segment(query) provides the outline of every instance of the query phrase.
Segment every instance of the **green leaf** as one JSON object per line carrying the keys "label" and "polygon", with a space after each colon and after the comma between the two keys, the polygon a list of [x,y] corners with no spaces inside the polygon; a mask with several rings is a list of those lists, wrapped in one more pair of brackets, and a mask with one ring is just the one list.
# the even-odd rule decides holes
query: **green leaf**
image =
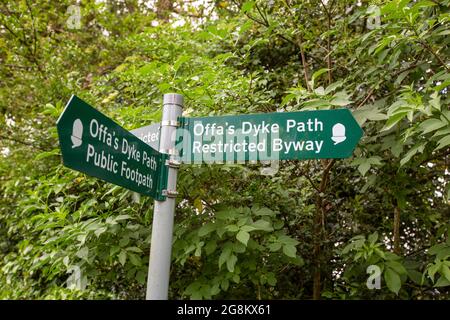
{"label": "green leaf", "polygon": [[128,65],[127,63],[123,63],[125,64],[121,64],[114,69],[114,72],[122,72],[127,69]]}
{"label": "green leaf", "polygon": [[441,263],[435,263],[437,264],[432,264],[431,266],[427,268],[427,272],[432,281],[434,282],[434,277],[436,273],[437,273],[441,266]]}
{"label": "green leaf", "polygon": [[434,108],[440,111],[441,109],[441,105],[440,96],[439,96],[437,91],[435,91],[431,96],[430,105]]}
{"label": "green leaf", "polygon": [[131,218],[131,216],[129,215],[119,215],[116,217],[115,218],[116,221],[127,220]]}
{"label": "green leaf", "polygon": [[368,162],[363,162],[365,163],[361,163],[358,167],[358,170],[361,174],[362,176],[366,176],[365,175],[370,168],[371,166],[372,165]]}
{"label": "green leaf", "polygon": [[353,115],[357,121],[360,125],[364,124],[367,120],[375,121],[379,121],[388,119],[387,115],[381,112],[376,106],[372,104],[368,104],[352,112]]}
{"label": "green leaf", "polygon": [[283,252],[286,256],[294,258],[296,257],[296,252],[297,250],[295,246],[289,245],[284,245],[283,248]]}
{"label": "green leaf", "polygon": [[419,272],[415,270],[408,270],[408,275],[411,280],[415,283],[419,285],[423,285],[423,277],[422,273]]}
{"label": "green leaf", "polygon": [[97,229],[96,229],[94,233],[97,237],[98,237],[107,230],[107,227],[102,227]]}
{"label": "green leaf", "polygon": [[218,260],[219,268],[228,260],[228,259],[231,253],[231,247],[227,246],[222,250],[220,257],[219,255],[219,262]]}
{"label": "green leaf", "polygon": [[271,272],[267,274],[267,283],[271,286],[275,286],[277,282],[277,280],[274,273]]}
{"label": "green leaf", "polygon": [[110,249],[110,256],[114,256],[116,253],[120,251],[120,247],[118,246],[112,246]]}
{"label": "green leaf", "polygon": [[145,285],[146,281],[147,275],[146,273],[142,271],[138,271],[136,274],[136,280],[137,280],[139,284],[144,285]]}
{"label": "green leaf", "polygon": [[331,100],[330,104],[336,106],[345,106],[349,105],[352,101],[349,99],[349,95],[346,92],[342,91],[337,93],[336,93],[333,100]]}
{"label": "green leaf", "polygon": [[387,286],[389,290],[397,295],[401,287],[401,280],[398,274],[393,270],[389,268],[386,268],[384,272],[384,278],[386,282]]}
{"label": "green leaf", "polygon": [[262,216],[271,216],[275,215],[275,212],[266,207],[262,207],[252,211],[257,215]]}
{"label": "green leaf", "polygon": [[[247,20],[246,22],[241,25],[239,31],[239,35],[243,34],[244,33],[252,27],[253,23],[253,21],[251,20]],[[231,53],[228,53],[232,56],[235,56]]]}
{"label": "green leaf", "polygon": [[207,223],[200,228],[198,232],[199,237],[203,237],[207,235],[211,232],[215,230],[216,227],[215,224],[211,223]]}
{"label": "green leaf", "polygon": [[450,145],[450,135],[444,137],[438,141],[438,146],[433,150],[438,150],[443,148],[449,145]]}
{"label": "green leaf", "polygon": [[331,102],[321,99],[312,99],[308,101],[303,103],[303,110],[311,110],[323,108],[327,109],[331,106]]}
{"label": "green leaf", "polygon": [[427,134],[428,133],[434,131],[443,127],[447,125],[447,124],[439,119],[429,119],[427,120],[426,120],[420,124],[420,129],[421,129],[423,134]]}
{"label": "green leaf", "polygon": [[381,158],[377,156],[373,156],[375,157],[365,158],[357,158],[354,160],[353,160],[351,164],[354,165],[358,165],[359,163],[358,170],[363,176],[367,173],[367,171],[370,169],[371,165],[382,165]]}
{"label": "green leaf", "polygon": [[341,254],[344,255],[348,253],[354,248],[354,244],[352,243],[347,244],[343,249],[342,248]]}
{"label": "green leaf", "polygon": [[270,243],[268,247],[271,252],[275,252],[281,249],[282,245],[280,242],[276,242],[274,243]]}
{"label": "green leaf", "polygon": [[434,286],[435,287],[443,287],[450,286],[450,282],[446,277],[442,276],[438,279],[438,280]]}
{"label": "green leaf", "polygon": [[220,287],[219,283],[214,284],[211,288],[211,291],[210,292],[211,296],[218,295],[216,294],[220,293]]}
{"label": "green leaf", "polygon": [[256,221],[251,225],[253,226],[255,230],[261,230],[269,232],[273,231],[273,229],[270,223],[271,222],[266,221],[262,219]]}
{"label": "green leaf", "polygon": [[205,253],[208,255],[209,255],[215,251],[217,247],[217,245],[216,241],[208,241],[204,248],[205,249]]}
{"label": "green leaf", "polygon": [[333,83],[326,88],[324,92],[326,96],[327,95],[331,93],[343,85],[343,81],[338,81],[334,83]]}
{"label": "green leaf", "polygon": [[297,266],[300,267],[305,265],[305,263],[304,259],[300,256],[297,255],[295,259],[291,260],[292,263]]}
{"label": "green leaf", "polygon": [[119,242],[119,245],[122,247],[126,247],[124,246],[128,245],[129,241],[130,241],[129,237],[125,236],[127,237],[122,238]]}
{"label": "green leaf", "polygon": [[403,265],[400,263],[396,261],[387,261],[386,264],[389,267],[394,270],[397,274],[401,275],[403,274],[407,274],[407,272]]}
{"label": "green leaf", "polygon": [[382,131],[386,131],[392,128],[408,114],[408,112],[399,112],[401,113],[397,113],[389,117],[389,118],[386,122],[385,126],[380,130]]}
{"label": "green leaf", "polygon": [[433,246],[428,249],[427,253],[431,255],[435,255],[439,253],[439,252],[447,247],[446,244],[442,243],[440,243]]}
{"label": "green leaf", "polygon": [[149,74],[155,70],[157,66],[155,63],[151,63],[143,66],[138,70],[138,73],[143,76],[145,76]]}
{"label": "green leaf", "polygon": [[234,225],[230,225],[226,226],[226,228],[225,229],[230,232],[237,232],[239,231],[239,227],[238,226],[233,224]]}
{"label": "green leaf", "polygon": [[195,252],[194,251],[194,256],[199,257],[201,256],[201,251],[202,247],[201,246],[197,246]]}
{"label": "green leaf", "polygon": [[449,79],[445,81],[439,85],[438,85],[433,89],[436,91],[440,91],[448,86],[450,86],[450,79]]}
{"label": "green leaf", "polygon": [[[317,78],[321,76],[323,74],[327,72],[328,72],[329,69],[327,68],[323,68],[313,73],[311,80],[311,87],[315,88],[314,87],[314,83],[315,84]],[[323,88],[322,89],[323,91]],[[323,92],[324,94],[324,91]]]}
{"label": "green leaf", "polygon": [[380,257],[383,259],[386,259],[386,256],[385,252],[384,252],[378,248],[374,248],[374,252]]}
{"label": "green leaf", "polygon": [[35,158],[35,160],[39,160],[52,156],[60,155],[60,153],[59,149],[54,149],[54,150],[47,152],[42,152],[38,154]]}
{"label": "green leaf", "polygon": [[220,220],[227,220],[233,218],[236,214],[234,209],[232,208],[228,208],[217,212],[215,215],[216,218]]}
{"label": "green leaf", "polygon": [[278,238],[278,242],[280,242],[287,245],[295,246],[300,243],[296,240],[286,235],[280,235]]}
{"label": "green leaf", "polygon": [[408,162],[409,162],[412,157],[417,153],[419,152],[422,153],[426,145],[426,143],[422,143],[417,145],[416,145],[409,150],[401,160],[400,162],[400,166],[402,166]]}
{"label": "green leaf", "polygon": [[245,225],[243,226],[242,226],[240,230],[247,232],[250,232],[256,230],[258,229],[252,225]]}
{"label": "green leaf", "polygon": [[283,97],[282,101],[280,106],[282,107],[289,103],[292,100],[297,97],[295,94],[291,93]]}
{"label": "green leaf", "polygon": [[248,12],[254,7],[255,3],[255,1],[246,1],[242,6],[241,8],[241,12],[244,13]]}
{"label": "green leaf", "polygon": [[450,126],[445,128],[444,128],[437,131],[436,131],[432,137],[433,138],[438,137],[444,135],[450,135]]}
{"label": "green leaf", "polygon": [[442,36],[446,35],[450,35],[450,29],[446,30],[445,30],[437,33],[436,35]]}
{"label": "green leaf", "polygon": [[448,257],[450,257],[450,247],[448,246],[442,249],[437,253],[436,258],[442,260],[447,260]]}
{"label": "green leaf", "polygon": [[450,269],[447,265],[443,264],[442,264],[441,268],[442,274],[449,282],[450,280]]}
{"label": "green leaf", "polygon": [[186,55],[181,55],[176,61],[173,66],[174,70],[177,71],[183,63],[184,63],[190,60],[191,58],[190,56]]}
{"label": "green leaf", "polygon": [[129,251],[137,253],[141,253],[143,252],[140,248],[134,246],[126,248],[127,251]]}
{"label": "green leaf", "polygon": [[78,257],[84,260],[87,260],[89,252],[89,248],[88,247],[84,247],[80,249],[76,254]]}
{"label": "green leaf", "polygon": [[141,266],[142,264],[140,257],[135,254],[131,253],[128,253],[129,258],[132,264],[136,266]]}
{"label": "green leaf", "polygon": [[229,287],[229,281],[230,280],[226,279],[222,281],[220,287],[221,287],[223,291],[227,291]]}
{"label": "green leaf", "polygon": [[368,240],[371,244],[375,244],[378,239],[378,234],[379,233],[375,232],[373,233],[368,236]]}
{"label": "green leaf", "polygon": [[245,231],[242,230],[237,233],[236,238],[238,240],[246,246],[247,246],[247,243],[250,237],[249,233]]}
{"label": "green leaf", "polygon": [[246,246],[244,245],[240,242],[236,242],[234,243],[233,244],[233,252],[240,253],[242,253],[246,251]]}

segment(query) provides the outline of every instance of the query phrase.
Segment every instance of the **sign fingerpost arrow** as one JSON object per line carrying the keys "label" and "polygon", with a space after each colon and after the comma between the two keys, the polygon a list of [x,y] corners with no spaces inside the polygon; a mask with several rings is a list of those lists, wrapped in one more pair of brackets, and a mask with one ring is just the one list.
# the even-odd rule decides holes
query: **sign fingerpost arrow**
{"label": "sign fingerpost arrow", "polygon": [[193,118],[180,118],[183,128],[177,131],[178,139],[177,147],[183,163],[217,163],[256,160],[328,159],[333,158],[345,158],[350,157],[363,133],[360,127],[348,109],[336,109],[334,110],[324,110],[236,115]]}

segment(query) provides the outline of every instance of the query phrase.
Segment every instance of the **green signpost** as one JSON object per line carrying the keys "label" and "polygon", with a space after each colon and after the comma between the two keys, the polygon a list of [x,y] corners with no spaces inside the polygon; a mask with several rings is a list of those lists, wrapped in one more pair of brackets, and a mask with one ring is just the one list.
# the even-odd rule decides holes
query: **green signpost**
{"label": "green signpost", "polygon": [[57,127],[64,165],[71,168],[142,194],[150,196],[157,200],[164,200],[163,190],[166,189],[167,179],[167,167],[166,162],[168,155],[160,153],[151,147],[79,98],[73,95],[57,122]]}
{"label": "green signpost", "polygon": [[320,159],[329,158],[343,158],[350,157],[363,132],[348,109],[307,111],[297,112],[285,112],[258,114],[192,118],[180,118],[182,129],[177,130],[177,148],[183,163],[217,163],[256,160]]}
{"label": "green signpost", "polygon": [[363,132],[348,109],[257,114],[193,118],[182,118],[183,96],[176,94],[165,94],[163,101],[163,115],[160,123],[140,128],[129,132],[76,96],[72,97],[57,122],[57,127],[64,164],[68,167],[152,197],[156,200],[154,208],[149,268],[147,283],[147,299],[168,299],[168,289],[175,206],[177,173],[180,163],[214,163],[268,160],[343,158],[350,157]]}

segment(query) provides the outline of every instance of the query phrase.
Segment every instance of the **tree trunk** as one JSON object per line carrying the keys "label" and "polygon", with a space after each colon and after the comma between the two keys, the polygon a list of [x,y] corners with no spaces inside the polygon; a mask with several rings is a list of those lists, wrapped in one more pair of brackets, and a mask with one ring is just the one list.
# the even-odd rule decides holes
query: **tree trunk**
{"label": "tree trunk", "polygon": [[314,267],[313,280],[313,300],[320,300],[321,294],[321,252],[322,230],[322,209],[321,211],[322,203],[321,195],[317,195],[316,202],[316,210],[314,218],[314,224],[313,228],[314,236],[313,234],[314,239],[313,256]]}
{"label": "tree trunk", "polygon": [[333,160],[322,160],[322,165],[324,168],[320,185],[318,189],[319,192],[316,195],[316,209],[314,218],[313,235],[314,246],[313,251],[314,272],[313,279],[313,300],[319,300],[321,296],[321,265],[322,255],[321,248],[323,240],[324,231],[325,225],[325,211],[323,207],[323,194],[326,190],[327,185],[329,178],[330,171],[332,167],[335,162],[334,158]]}

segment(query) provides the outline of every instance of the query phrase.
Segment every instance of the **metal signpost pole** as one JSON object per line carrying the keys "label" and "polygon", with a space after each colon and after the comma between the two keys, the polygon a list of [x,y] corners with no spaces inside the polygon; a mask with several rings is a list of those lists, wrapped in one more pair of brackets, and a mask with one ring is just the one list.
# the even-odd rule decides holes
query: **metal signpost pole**
{"label": "metal signpost pole", "polygon": [[177,174],[179,163],[175,157],[176,153],[175,148],[176,130],[179,125],[178,118],[182,115],[183,101],[183,96],[178,94],[164,94],[162,122],[161,120],[160,145],[159,152],[171,155],[168,161],[169,168],[168,173],[167,190],[162,194],[166,196],[166,201],[155,201],[154,208],[152,231],[150,255],[146,297],[147,300],[166,300],[168,296],[169,279],[172,245],[174,217],[176,194],[176,186]]}

